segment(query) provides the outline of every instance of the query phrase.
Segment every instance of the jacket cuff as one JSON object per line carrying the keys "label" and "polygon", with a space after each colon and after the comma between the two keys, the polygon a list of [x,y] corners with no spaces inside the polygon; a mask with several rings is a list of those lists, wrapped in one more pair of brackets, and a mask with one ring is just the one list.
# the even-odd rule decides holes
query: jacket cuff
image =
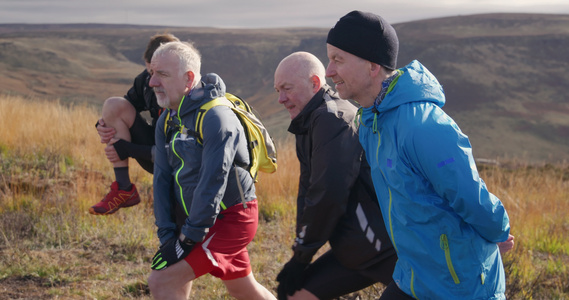
{"label": "jacket cuff", "polygon": [[297,260],[298,262],[307,264],[311,263],[313,257],[315,253],[314,251],[302,251],[298,245],[297,246],[293,246],[294,253],[293,258]]}

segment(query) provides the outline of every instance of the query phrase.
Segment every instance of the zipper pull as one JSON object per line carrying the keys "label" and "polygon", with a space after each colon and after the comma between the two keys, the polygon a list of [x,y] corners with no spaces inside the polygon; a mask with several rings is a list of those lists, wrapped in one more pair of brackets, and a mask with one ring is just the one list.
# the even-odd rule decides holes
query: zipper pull
{"label": "zipper pull", "polygon": [[442,250],[446,250],[449,249],[448,240],[447,236],[444,234],[440,236],[440,246]]}

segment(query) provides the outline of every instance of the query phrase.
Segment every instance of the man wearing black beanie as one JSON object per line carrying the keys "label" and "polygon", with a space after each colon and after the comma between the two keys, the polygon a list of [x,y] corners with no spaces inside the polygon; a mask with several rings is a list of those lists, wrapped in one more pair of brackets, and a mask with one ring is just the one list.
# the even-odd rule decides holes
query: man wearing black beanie
{"label": "man wearing black beanie", "polygon": [[328,34],[327,43],[328,64],[326,76],[331,78],[341,98],[354,100],[362,106],[359,111],[359,138],[372,171],[373,183],[390,238],[398,256],[392,282],[379,299],[505,299],[505,276],[500,254],[513,248],[514,243],[506,210],[499,199],[491,193],[477,171],[469,139],[442,109],[446,100],[442,87],[434,76],[418,61],[413,61],[403,68],[396,69],[399,42],[394,28],[380,16],[369,12],[352,11],[340,19]]}
{"label": "man wearing black beanie", "polygon": [[381,17],[374,14],[357,11],[352,11],[338,21],[334,28],[331,29],[328,35],[327,43],[369,61],[380,65],[390,70],[396,69],[397,58],[399,46],[398,37],[393,27]]}

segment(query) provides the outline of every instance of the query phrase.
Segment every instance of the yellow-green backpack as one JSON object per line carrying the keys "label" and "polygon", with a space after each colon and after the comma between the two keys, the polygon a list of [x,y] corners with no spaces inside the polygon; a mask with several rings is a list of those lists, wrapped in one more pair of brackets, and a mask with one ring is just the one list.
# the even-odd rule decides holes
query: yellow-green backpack
{"label": "yellow-green backpack", "polygon": [[224,105],[231,108],[241,122],[246,134],[250,160],[248,170],[256,183],[258,171],[269,173],[274,173],[277,169],[277,156],[275,143],[265,127],[257,116],[253,112],[249,104],[237,96],[226,92],[225,97],[220,97],[203,104],[200,108],[196,119],[195,130],[199,135],[197,138],[200,145],[203,141],[203,136],[202,127],[204,117],[208,110],[215,106]]}
{"label": "yellow-green backpack", "polygon": [[[258,171],[269,173],[275,172],[277,168],[277,156],[275,143],[266,128],[247,103],[240,98],[227,92],[224,97],[220,97],[212,100],[204,104],[199,108],[196,120],[195,129],[192,133],[200,144],[203,144],[203,122],[205,114],[213,107],[220,105],[224,105],[230,107],[237,116],[241,123],[245,131],[249,153],[250,163],[247,168],[256,183]],[[167,134],[170,117],[170,110],[168,110],[168,115],[165,119],[164,133]],[[187,128],[178,128],[178,130],[182,130],[188,134]]]}

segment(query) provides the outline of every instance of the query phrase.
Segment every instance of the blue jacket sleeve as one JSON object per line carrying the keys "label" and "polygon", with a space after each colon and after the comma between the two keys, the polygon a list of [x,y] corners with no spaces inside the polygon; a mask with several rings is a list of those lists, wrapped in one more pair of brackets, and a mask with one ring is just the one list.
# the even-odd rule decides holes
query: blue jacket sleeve
{"label": "blue jacket sleeve", "polygon": [[173,179],[172,174],[172,169],[168,162],[166,148],[166,144],[164,130],[164,124],[166,113],[163,113],[158,120],[155,133],[156,149],[154,165],[153,190],[154,196],[154,207],[155,223],[157,227],[157,234],[162,244],[175,236],[176,228],[176,224],[173,218],[173,214],[175,207],[174,203],[175,199],[171,198],[170,191]]}
{"label": "blue jacket sleeve", "polygon": [[432,106],[427,108],[425,114],[429,117],[422,118],[419,123],[412,120],[408,120],[412,127],[410,138],[406,142],[407,156],[417,169],[431,184],[434,190],[465,222],[469,224],[486,240],[493,243],[505,241],[508,237],[510,228],[508,216],[504,207],[500,200],[488,191],[486,184],[479,176],[474,160],[470,143],[468,137],[462,133],[454,121],[438,107]]}

